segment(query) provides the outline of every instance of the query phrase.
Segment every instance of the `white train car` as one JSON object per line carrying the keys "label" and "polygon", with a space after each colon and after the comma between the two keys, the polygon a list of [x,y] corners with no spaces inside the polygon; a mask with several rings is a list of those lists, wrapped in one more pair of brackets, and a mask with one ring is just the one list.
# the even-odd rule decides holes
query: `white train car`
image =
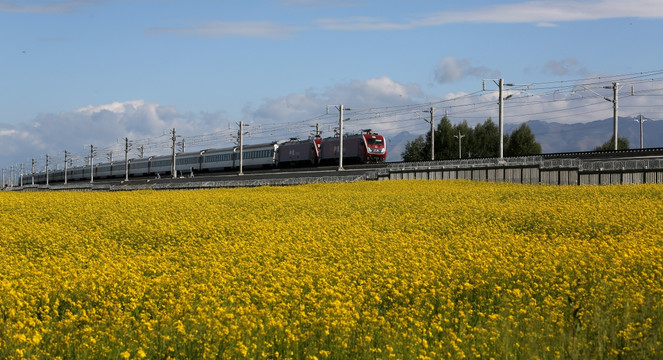
{"label": "white train car", "polygon": [[201,166],[201,171],[218,171],[229,170],[234,168],[234,160],[235,152],[234,148],[225,148],[221,149],[210,149],[206,150],[202,153]]}
{"label": "white train car", "polygon": [[98,164],[95,164],[95,168],[94,175],[95,178],[107,178],[111,176],[112,163],[102,163]]}
{"label": "white train car", "polygon": [[[269,143],[243,146],[242,164],[243,168],[255,168],[272,167],[277,164],[277,154],[279,146],[284,141],[278,141]],[[238,153],[235,160],[235,167],[239,167],[239,161],[240,161]]]}
{"label": "white train car", "polygon": [[152,174],[159,175],[170,174],[172,166],[172,155],[164,155],[162,156],[158,156],[150,158],[150,162],[149,173]]}
{"label": "white train car", "polygon": [[195,152],[181,153],[176,155],[176,170],[178,173],[178,175],[191,174],[192,172],[195,174],[201,170],[201,162],[202,160],[201,151],[197,151]]}
{"label": "white train car", "polygon": [[130,176],[143,176],[149,174],[150,168],[150,158],[139,158],[130,160],[130,171],[129,169]]}
{"label": "white train car", "polygon": [[81,166],[75,166],[77,167],[72,167],[68,168],[67,173],[68,181],[76,181],[81,180],[86,178],[86,175],[88,179],[89,177],[89,172],[87,167]]}
{"label": "white train car", "polygon": [[112,163],[111,168],[111,173],[110,177],[119,178],[123,178],[125,177],[126,169],[126,163],[123,159],[122,161],[116,161]]}

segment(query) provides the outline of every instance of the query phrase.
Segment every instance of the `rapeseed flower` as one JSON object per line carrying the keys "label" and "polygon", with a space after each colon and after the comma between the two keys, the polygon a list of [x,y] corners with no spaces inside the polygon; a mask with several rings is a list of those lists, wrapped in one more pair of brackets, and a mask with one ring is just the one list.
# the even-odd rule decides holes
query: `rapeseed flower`
{"label": "rapeseed flower", "polygon": [[663,302],[663,187],[656,185],[589,187],[556,187],[458,181],[392,181],[242,189],[109,193],[0,193],[0,359],[51,358],[73,359],[164,358],[389,359],[492,358],[663,358]]}

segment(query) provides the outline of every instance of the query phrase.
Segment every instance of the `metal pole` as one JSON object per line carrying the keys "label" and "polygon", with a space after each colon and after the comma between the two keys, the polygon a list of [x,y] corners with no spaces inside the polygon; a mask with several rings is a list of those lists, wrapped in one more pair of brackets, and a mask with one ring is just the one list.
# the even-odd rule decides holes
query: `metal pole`
{"label": "metal pole", "polygon": [[32,158],[31,171],[31,177],[32,179],[31,184],[34,185],[34,181],[35,165],[35,160],[36,159]]}
{"label": "metal pole", "polygon": [[65,149],[64,169],[64,184],[67,184],[68,180],[67,174],[68,166],[68,153]]}
{"label": "metal pole", "polygon": [[129,164],[128,157],[129,145],[128,138],[125,138],[125,181],[128,181],[129,171]]}
{"label": "metal pole", "polygon": [[48,167],[49,163],[49,157],[50,156],[46,155],[46,165],[45,169],[46,175],[46,185],[49,185]]}
{"label": "metal pole", "polygon": [[614,150],[618,150],[618,83],[614,81],[613,86],[613,124],[614,130],[613,128],[614,138]]}
{"label": "metal pole", "polygon": [[643,144],[643,119],[641,114],[640,117],[640,148],[642,149],[644,147]]}
{"label": "metal pole", "polygon": [[339,119],[339,136],[340,134],[339,141],[339,164],[338,171],[343,171],[343,139],[343,114],[344,108],[342,104],[339,107],[340,114]]}
{"label": "metal pole", "polygon": [[176,167],[176,130],[174,127],[172,130],[172,161],[171,174],[173,179],[177,178]]}
{"label": "metal pole", "polygon": [[458,135],[454,135],[454,137],[458,138],[459,142],[459,159],[463,158],[462,157],[462,151],[461,153],[462,145],[462,138],[466,135],[461,135],[460,131],[459,129]]}
{"label": "metal pole", "polygon": [[23,187],[23,181],[24,169],[24,165],[22,162],[20,165],[20,187]]}
{"label": "metal pole", "polygon": [[240,121],[239,139],[240,151],[239,175],[244,175],[243,172],[243,137],[244,133],[243,126],[244,128],[243,121]]}
{"label": "metal pole", "polygon": [[89,160],[90,166],[90,179],[90,183],[93,183],[94,164],[93,161],[94,153],[94,149],[93,145],[90,145],[91,150],[90,157],[90,162]]}
{"label": "metal pole", "polygon": [[502,159],[503,157],[504,138],[503,133],[503,101],[504,103],[503,94],[504,79],[499,79],[499,137],[500,143],[499,154],[499,158]]}
{"label": "metal pole", "polygon": [[640,149],[644,148],[643,143],[643,123],[645,120],[641,114],[639,117],[639,120],[635,120],[635,121],[639,121],[640,129]]}
{"label": "metal pole", "polygon": [[434,109],[432,106],[430,109],[430,113],[431,133],[431,161],[434,161],[435,146],[434,137]]}

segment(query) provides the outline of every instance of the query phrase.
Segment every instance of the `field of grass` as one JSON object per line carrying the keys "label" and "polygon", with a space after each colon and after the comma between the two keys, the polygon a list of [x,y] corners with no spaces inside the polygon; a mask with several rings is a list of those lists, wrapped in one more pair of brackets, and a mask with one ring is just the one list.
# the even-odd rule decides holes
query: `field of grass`
{"label": "field of grass", "polygon": [[457,181],[392,181],[218,190],[103,193],[0,193],[0,359],[246,359],[606,359],[663,358],[663,186],[555,187]]}

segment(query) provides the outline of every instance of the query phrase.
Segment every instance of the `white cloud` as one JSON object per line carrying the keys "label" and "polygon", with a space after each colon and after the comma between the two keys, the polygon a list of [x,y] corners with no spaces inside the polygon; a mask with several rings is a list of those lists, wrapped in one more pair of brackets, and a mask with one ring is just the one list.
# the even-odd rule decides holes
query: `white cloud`
{"label": "white cloud", "polygon": [[410,29],[427,26],[439,26],[458,23],[531,23],[541,27],[556,27],[558,22],[585,21],[618,18],[663,18],[663,7],[660,0],[620,0],[576,1],[568,0],[564,1],[554,0],[539,0],[504,4],[500,4],[463,10],[433,12],[405,22],[389,21],[382,19],[366,17],[334,18],[318,19],[318,25],[324,29],[335,30],[395,30]]}
{"label": "white cloud", "polygon": [[51,1],[40,1],[40,0],[28,2],[29,1],[18,1],[0,0],[0,12],[19,13],[69,13],[74,12],[83,7],[95,6],[108,1],[109,0],[73,0]]}
{"label": "white cloud", "polygon": [[455,23],[471,22],[478,23],[537,23],[550,25],[556,22],[576,21],[631,17],[642,18],[663,18],[663,8],[659,0],[612,0],[590,1],[570,1],[545,0],[496,5],[474,9],[433,13],[420,21],[427,26],[434,26]]}
{"label": "white cloud", "polygon": [[136,101],[118,102],[114,102],[110,104],[101,105],[97,106],[91,105],[75,110],[76,113],[81,113],[90,115],[96,113],[103,111],[109,111],[118,114],[137,109],[137,108],[145,106],[145,101],[141,100],[134,100]]}
{"label": "white cloud", "polygon": [[[284,126],[263,126],[263,129],[281,129],[281,133],[268,132],[263,134],[255,133],[258,136],[287,138],[292,136],[305,137],[312,131],[310,127],[318,123],[325,125],[322,136],[329,136],[334,133],[330,130],[336,126],[339,114],[335,106],[342,104],[347,108],[351,108],[344,117],[352,119],[346,125],[347,131],[357,131],[363,128],[372,128],[382,132],[400,127],[397,121],[384,123],[385,118],[380,115],[378,110],[372,111],[371,108],[383,108],[404,106],[419,102],[423,94],[420,87],[415,84],[400,84],[387,76],[362,80],[357,80],[339,84],[321,91],[310,90],[297,94],[293,94],[266,100],[256,108],[248,107],[244,109],[245,119],[256,124],[280,124]],[[408,117],[417,117],[408,112]]]}
{"label": "white cloud", "polygon": [[477,67],[475,66],[471,66],[469,60],[465,59],[457,59],[453,57],[445,57],[439,63],[435,71],[435,79],[438,83],[442,84],[461,80],[469,76],[482,77],[492,77],[496,78],[502,75],[498,70],[491,69],[481,66]]}
{"label": "white cloud", "polygon": [[2,151],[0,157],[0,164],[29,163],[31,158],[42,159],[47,153],[55,159],[64,156],[65,150],[78,155],[79,159],[85,156],[90,144],[99,148],[100,157],[105,157],[107,152],[114,151],[115,154],[123,154],[123,138],[127,137],[132,141],[140,141],[146,145],[152,147],[151,151],[162,153],[167,150],[168,136],[162,136],[174,127],[179,135],[192,136],[218,130],[226,121],[222,112],[214,114],[180,114],[173,106],[165,106],[138,100],[98,105],[92,105],[69,112],[63,112],[55,114],[41,114],[35,118],[33,122],[15,125],[0,125],[0,135]]}
{"label": "white cloud", "polygon": [[364,0],[282,0],[282,3],[289,5],[293,5],[302,6],[313,8],[328,7],[338,7],[355,6],[364,3]]}
{"label": "white cloud", "polygon": [[18,132],[14,129],[9,129],[7,130],[0,130],[0,136],[7,136],[16,134]]}
{"label": "white cloud", "polygon": [[580,64],[578,60],[574,58],[567,58],[562,60],[552,60],[548,62],[544,65],[544,72],[550,73],[554,75],[560,76],[577,75],[584,76],[588,74],[588,70]]}
{"label": "white cloud", "polygon": [[[556,27],[559,22],[582,21],[629,17],[640,18],[663,18],[663,7],[658,0],[635,0],[563,1],[541,0],[495,5],[462,10],[434,12],[419,16],[408,14],[410,20],[401,21],[369,16],[350,16],[339,18],[319,18],[313,22],[318,29],[334,31],[375,31],[402,30],[458,23],[530,23],[542,27]],[[305,30],[312,28],[308,25],[295,25],[283,24],[273,21],[233,21],[216,20],[196,23],[190,26],[149,28],[146,33],[157,35],[180,35],[213,38],[245,37],[252,38],[283,39],[292,37]],[[284,0],[283,4],[318,8],[324,6],[352,6],[362,2],[352,1],[339,2],[328,0]],[[70,1],[68,6],[73,8],[75,3],[87,4],[93,1]]]}
{"label": "white cloud", "polygon": [[355,16],[357,17],[337,18],[322,18],[317,20],[316,22],[320,28],[327,30],[353,30],[351,31],[360,30],[400,30],[414,28],[413,24],[389,22],[382,19],[370,17],[363,17]]}
{"label": "white cloud", "polygon": [[300,27],[280,24],[270,21],[224,21],[219,20],[203,22],[195,26],[187,27],[176,27],[154,28],[149,29],[147,33],[158,35],[178,35],[197,36],[211,38],[246,37],[253,38],[263,38],[278,39],[287,38],[293,36],[303,28]]}

